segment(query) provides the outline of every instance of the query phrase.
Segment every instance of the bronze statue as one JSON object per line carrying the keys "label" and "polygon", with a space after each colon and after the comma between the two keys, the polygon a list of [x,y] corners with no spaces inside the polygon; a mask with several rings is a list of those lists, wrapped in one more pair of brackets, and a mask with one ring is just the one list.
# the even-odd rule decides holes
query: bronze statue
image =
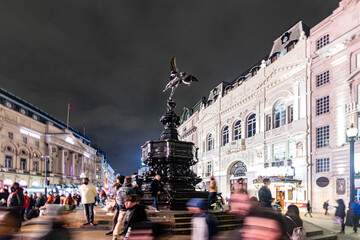
{"label": "bronze statue", "polygon": [[174,95],[175,91],[179,84],[183,83],[190,86],[193,81],[199,82],[198,81],[194,76],[190,75],[188,75],[184,72],[179,72],[179,71],[176,65],[176,59],[174,56],[171,60],[171,64],[170,68],[171,72],[170,75],[170,80],[163,91],[164,92],[170,88],[172,89],[169,99],[172,99],[173,95]]}

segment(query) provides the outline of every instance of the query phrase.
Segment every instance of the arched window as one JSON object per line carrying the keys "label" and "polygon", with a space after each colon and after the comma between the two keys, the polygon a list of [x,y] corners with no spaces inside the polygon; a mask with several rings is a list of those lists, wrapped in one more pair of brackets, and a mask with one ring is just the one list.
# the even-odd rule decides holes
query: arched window
{"label": "arched window", "polygon": [[224,128],[222,134],[222,145],[225,146],[229,141],[229,127],[227,126],[225,127]]}
{"label": "arched window", "polygon": [[283,101],[279,101],[275,106],[274,111],[274,124],[275,128],[277,128],[286,124],[286,109]]}
{"label": "arched window", "polygon": [[235,123],[234,128],[234,140],[238,140],[241,139],[241,120],[239,120]]}
{"label": "arched window", "polygon": [[252,114],[248,117],[247,126],[247,131],[248,129],[247,134],[248,132],[247,137],[251,137],[255,135],[256,131],[256,114]]}
{"label": "arched window", "polygon": [[210,133],[207,138],[207,151],[209,151],[213,149],[213,141],[212,136]]}

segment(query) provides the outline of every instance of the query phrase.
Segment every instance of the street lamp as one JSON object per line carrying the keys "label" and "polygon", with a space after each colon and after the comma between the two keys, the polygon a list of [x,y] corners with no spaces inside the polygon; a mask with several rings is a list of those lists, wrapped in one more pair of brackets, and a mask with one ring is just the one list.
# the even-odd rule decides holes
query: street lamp
{"label": "street lamp", "polygon": [[45,171],[44,182],[45,196],[47,196],[47,167],[48,159],[53,157],[50,156],[48,155],[44,156],[42,156],[40,157],[45,159],[45,165],[44,163],[45,167]]}
{"label": "street lamp", "polygon": [[350,127],[350,128],[347,129],[346,133],[350,141],[350,203],[354,202],[355,198],[355,193],[354,174],[354,143],[356,138],[358,134],[358,131],[356,127],[355,128],[353,122]]}

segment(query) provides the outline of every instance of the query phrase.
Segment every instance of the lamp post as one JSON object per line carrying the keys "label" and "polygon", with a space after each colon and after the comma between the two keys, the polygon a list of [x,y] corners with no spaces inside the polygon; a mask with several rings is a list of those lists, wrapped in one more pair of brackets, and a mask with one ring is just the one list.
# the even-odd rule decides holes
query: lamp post
{"label": "lamp post", "polygon": [[354,202],[355,198],[355,194],[354,169],[354,143],[356,138],[358,134],[358,131],[356,127],[355,128],[353,122],[350,127],[350,128],[347,129],[346,133],[350,141],[350,203]]}
{"label": "lamp post", "polygon": [[42,159],[43,157],[45,161],[44,166],[45,164],[45,171],[44,182],[45,196],[47,196],[47,163],[49,158],[51,158],[51,156],[47,155],[45,156],[41,156]]}

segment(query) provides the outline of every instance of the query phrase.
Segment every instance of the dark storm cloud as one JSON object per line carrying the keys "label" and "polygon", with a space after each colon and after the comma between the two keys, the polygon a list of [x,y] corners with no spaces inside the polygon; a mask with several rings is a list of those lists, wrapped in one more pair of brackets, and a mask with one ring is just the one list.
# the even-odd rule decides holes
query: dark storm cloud
{"label": "dark storm cloud", "polygon": [[181,0],[167,0],[75,1],[0,1],[0,83],[2,87],[39,107],[54,116],[65,121],[67,100],[78,110],[71,113],[70,125],[80,130],[86,119],[87,133],[91,140],[105,150],[117,169],[122,173],[127,174],[137,170],[141,155],[140,146],[150,139],[158,139],[162,129],[159,119],[166,109],[166,99],[170,94],[161,92],[168,80],[170,58],[175,55],[180,69],[196,76],[200,81],[189,88],[181,86],[175,94],[178,115],[184,106],[191,107],[203,96],[207,96],[210,89],[221,81],[230,81],[268,54],[275,39],[301,19],[311,27],[327,16],[337,7],[339,0],[308,0],[304,1],[286,0]]}

